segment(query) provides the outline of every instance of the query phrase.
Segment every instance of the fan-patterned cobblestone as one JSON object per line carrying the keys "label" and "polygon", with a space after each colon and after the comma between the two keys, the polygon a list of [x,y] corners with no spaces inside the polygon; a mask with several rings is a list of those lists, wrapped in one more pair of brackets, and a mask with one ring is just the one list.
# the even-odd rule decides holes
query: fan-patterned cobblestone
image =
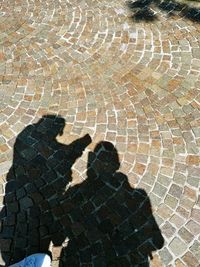
{"label": "fan-patterned cobblestone", "polygon": [[[28,125],[37,122],[44,114],[60,114],[66,121],[64,135],[59,138],[60,142],[67,144],[89,132],[93,141],[73,167],[73,183],[79,183],[86,178],[87,154],[99,142],[103,140],[111,142],[117,147],[121,163],[121,171],[127,175],[131,186],[144,189],[148,194],[151,201],[155,217],[165,240],[165,246],[155,254],[150,266],[185,266],[197,267],[200,263],[200,196],[199,192],[200,162],[200,24],[179,16],[171,17],[160,11],[156,14],[160,19],[148,23],[142,22],[136,23],[131,20],[131,15],[124,1],[116,0],[105,1],[93,0],[74,1],[70,0],[50,1],[21,0],[17,1],[2,0],[0,6],[0,154],[0,201],[3,206],[7,174],[13,160],[13,145],[18,134]],[[53,252],[56,267],[58,249],[54,247]],[[9,241],[4,242],[3,249],[9,251]]]}

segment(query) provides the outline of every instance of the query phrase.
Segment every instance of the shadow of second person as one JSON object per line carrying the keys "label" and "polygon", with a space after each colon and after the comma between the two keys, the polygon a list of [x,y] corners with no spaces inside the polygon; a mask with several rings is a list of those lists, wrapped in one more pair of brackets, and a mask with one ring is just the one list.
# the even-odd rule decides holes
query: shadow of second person
{"label": "shadow of second person", "polygon": [[71,219],[71,229],[68,234],[69,240],[67,247],[62,250],[60,262],[60,266],[121,266],[141,266],[145,267],[149,266],[149,260],[152,259],[152,251],[159,249],[163,246],[164,240],[152,213],[151,203],[146,193],[143,189],[134,189],[130,186],[127,176],[118,171],[120,164],[118,154],[116,148],[109,142],[101,142],[95,147],[94,152],[90,152],[88,157],[87,178],[84,182],[69,189],[66,193],[65,203],[68,208],[67,214]]}

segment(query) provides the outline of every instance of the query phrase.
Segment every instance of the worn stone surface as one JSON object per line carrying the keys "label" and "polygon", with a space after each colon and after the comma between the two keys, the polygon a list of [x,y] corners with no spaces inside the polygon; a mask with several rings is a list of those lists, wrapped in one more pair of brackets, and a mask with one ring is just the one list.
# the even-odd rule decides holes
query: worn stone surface
{"label": "worn stone surface", "polygon": [[[63,247],[63,258],[67,258],[70,266],[79,266],[77,259],[89,267],[92,261],[94,266],[105,266],[105,256],[102,251],[107,251],[106,257],[112,258],[118,254],[119,266],[131,266],[132,262],[142,261],[141,254],[147,255],[151,248],[147,240],[142,244],[138,241],[137,246],[140,256],[130,252],[123,246],[118,246],[114,237],[104,237],[116,224],[127,239],[133,229],[123,221],[137,208],[132,201],[125,202],[122,183],[117,179],[109,188],[108,182],[95,182],[92,189],[93,199],[88,197],[88,189],[75,196],[69,191],[74,203],[70,203],[65,194],[69,188],[86,188],[85,181],[96,173],[88,174],[90,154],[101,140],[111,142],[117,148],[120,164],[120,171],[128,177],[127,184],[136,190],[143,189],[152,205],[151,209],[165,240],[164,246],[158,251],[153,252],[154,260],[148,259],[152,266],[199,266],[200,214],[199,180],[200,168],[200,80],[199,13],[197,9],[185,9],[175,5],[151,6],[156,19],[145,21],[136,22],[131,19],[132,14],[124,1],[115,0],[107,1],[92,0],[74,1],[9,1],[5,0],[1,2],[0,21],[0,211],[1,225],[0,241],[2,253],[0,262],[20,259],[27,253],[40,252],[53,241],[53,266],[58,266]],[[59,115],[64,121],[53,123],[48,119],[43,119],[46,114]],[[86,141],[83,148],[78,140],[88,133],[93,142]],[[116,188],[116,200],[105,204],[105,198],[112,195]],[[96,164],[96,172],[101,172],[104,155]],[[78,257],[70,256],[77,246],[82,248]],[[91,215],[95,210],[95,216],[82,224],[84,215]],[[67,237],[72,239],[69,247],[71,251],[67,252],[68,241],[64,241]],[[76,147],[65,148],[76,140]],[[124,256],[125,250],[129,255],[128,263]],[[92,251],[87,249],[88,244],[92,246]],[[54,138],[49,138],[54,131]],[[112,209],[119,211],[113,214]]]}
{"label": "worn stone surface", "polygon": [[183,254],[187,248],[186,244],[180,239],[178,238],[174,238],[170,244],[169,245],[170,248],[176,256],[179,256]]}

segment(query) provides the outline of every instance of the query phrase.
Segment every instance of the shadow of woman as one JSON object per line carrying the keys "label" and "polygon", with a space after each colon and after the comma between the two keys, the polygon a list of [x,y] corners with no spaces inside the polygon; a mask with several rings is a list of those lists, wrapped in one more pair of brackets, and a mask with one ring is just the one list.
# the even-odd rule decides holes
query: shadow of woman
{"label": "shadow of woman", "polygon": [[66,187],[72,179],[72,172],[71,168],[77,158],[81,156],[83,151],[91,141],[89,134],[67,145],[57,142],[56,137],[63,134],[63,130],[65,125],[65,121],[62,117],[53,115],[45,115],[37,123],[27,126],[18,136],[14,145],[13,164],[7,176],[7,182],[5,190],[4,207],[0,214],[2,229],[0,236],[0,241],[2,258],[6,266],[16,262],[33,253],[43,252],[48,253],[50,241],[56,237],[59,232],[59,226],[57,222],[60,213],[58,200],[65,191]]}
{"label": "shadow of woman", "polygon": [[120,164],[117,151],[111,143],[107,142],[99,142],[93,152],[89,153],[88,160],[87,179],[82,183],[71,188],[66,192],[65,201],[68,205],[67,216],[71,218],[71,228],[68,232],[69,241],[66,247],[62,251],[60,259],[60,267],[67,266],[119,266],[141,266],[145,267],[149,266],[149,258],[152,259],[152,251],[159,249],[163,246],[164,240],[157,224],[153,216],[150,201],[146,193],[143,189],[133,189],[128,182],[127,176],[118,171]]}

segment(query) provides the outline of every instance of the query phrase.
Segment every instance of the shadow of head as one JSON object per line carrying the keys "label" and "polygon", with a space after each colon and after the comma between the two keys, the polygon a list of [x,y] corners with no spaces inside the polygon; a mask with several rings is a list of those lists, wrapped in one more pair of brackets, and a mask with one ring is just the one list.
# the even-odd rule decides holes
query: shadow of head
{"label": "shadow of head", "polygon": [[103,142],[98,143],[95,148],[94,151],[89,153],[88,162],[88,167],[90,167],[97,173],[108,173],[112,174],[118,170],[120,166],[119,158],[118,153],[116,149],[112,143],[105,141],[101,141]]}
{"label": "shadow of head", "polygon": [[[9,172],[7,176],[7,180],[16,180],[19,188],[26,183],[31,181],[39,177],[47,171],[47,166],[51,162],[47,163],[51,156],[55,162],[56,156],[55,152],[60,148],[59,144],[56,139],[56,136],[62,135],[64,130],[65,124],[65,120],[61,116],[53,115],[44,115],[37,123],[31,124],[26,127],[17,137],[14,145],[13,160],[13,165]],[[59,158],[56,162],[59,162]],[[9,188],[7,185],[7,190]]]}
{"label": "shadow of head", "polygon": [[65,126],[65,119],[60,116],[52,115],[44,115],[35,125],[37,129],[38,133],[39,132],[47,138],[50,139],[54,139],[59,135],[63,135],[63,131]]}

